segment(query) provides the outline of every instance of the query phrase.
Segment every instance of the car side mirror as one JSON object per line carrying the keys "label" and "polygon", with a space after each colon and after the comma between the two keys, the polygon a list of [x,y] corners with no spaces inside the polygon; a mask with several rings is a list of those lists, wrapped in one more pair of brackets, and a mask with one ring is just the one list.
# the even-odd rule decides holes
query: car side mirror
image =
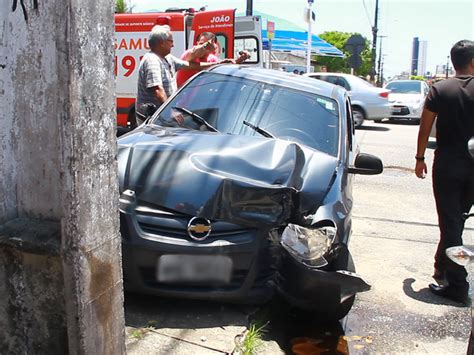
{"label": "car side mirror", "polygon": [[474,137],[471,137],[468,142],[468,150],[472,158],[473,157],[474,159]]}
{"label": "car side mirror", "polygon": [[381,174],[383,170],[383,166],[382,161],[377,157],[369,154],[363,153],[359,153],[356,158],[354,166],[349,167],[348,171],[349,173],[365,175],[372,175]]}

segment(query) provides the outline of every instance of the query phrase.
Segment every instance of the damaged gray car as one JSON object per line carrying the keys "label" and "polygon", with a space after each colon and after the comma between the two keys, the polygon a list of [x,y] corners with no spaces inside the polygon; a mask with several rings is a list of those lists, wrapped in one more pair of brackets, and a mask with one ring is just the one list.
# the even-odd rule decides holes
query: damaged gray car
{"label": "damaged gray car", "polygon": [[357,292],[368,290],[370,286],[356,274],[348,246],[351,233],[352,183],[354,174],[378,174],[382,172],[382,162],[376,157],[359,152],[355,140],[350,101],[345,90],[335,85],[278,71],[231,65],[222,65],[198,74],[154,113],[143,125],[119,139],[120,216],[123,251],[124,285],[127,290],[161,296],[262,304],[278,292],[293,306],[321,314],[329,318],[340,319],[349,312]]}

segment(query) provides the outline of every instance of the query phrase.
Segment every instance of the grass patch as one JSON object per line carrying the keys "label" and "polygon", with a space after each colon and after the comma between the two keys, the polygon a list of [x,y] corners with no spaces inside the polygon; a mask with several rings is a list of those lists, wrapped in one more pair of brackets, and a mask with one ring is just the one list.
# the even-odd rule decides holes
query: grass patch
{"label": "grass patch", "polygon": [[254,323],[249,328],[245,334],[242,345],[242,355],[252,355],[257,354],[257,350],[262,344],[262,336],[265,331],[265,327],[267,323],[259,326]]}
{"label": "grass patch", "polygon": [[133,338],[139,340],[141,340],[148,331],[148,329],[140,328],[133,330],[130,335]]}

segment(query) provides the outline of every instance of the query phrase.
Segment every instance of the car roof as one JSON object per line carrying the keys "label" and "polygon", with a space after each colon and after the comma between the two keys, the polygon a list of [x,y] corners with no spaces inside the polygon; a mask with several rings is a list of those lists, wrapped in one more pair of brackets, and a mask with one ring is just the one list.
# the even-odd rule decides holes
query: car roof
{"label": "car roof", "polygon": [[272,69],[265,69],[256,67],[237,65],[232,65],[226,64],[213,67],[209,70],[215,73],[234,76],[267,83],[274,84],[294,89],[328,97],[338,100],[342,100],[345,94],[345,90],[335,85],[321,81],[316,81],[312,78],[305,76]]}
{"label": "car roof", "polygon": [[[346,73],[332,72],[316,72],[312,73],[307,73],[303,75],[310,77],[321,76],[333,76],[342,77],[348,80],[349,83],[353,86],[366,89],[366,85],[368,87],[375,88],[372,84],[363,78],[362,78],[358,76]],[[365,84],[370,84],[368,85]]]}

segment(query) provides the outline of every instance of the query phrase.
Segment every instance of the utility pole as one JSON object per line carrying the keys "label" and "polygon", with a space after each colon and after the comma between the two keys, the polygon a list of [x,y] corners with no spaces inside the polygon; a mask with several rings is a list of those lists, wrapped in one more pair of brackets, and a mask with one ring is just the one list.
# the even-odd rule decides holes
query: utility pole
{"label": "utility pole", "polygon": [[386,38],[387,36],[382,35],[377,37],[380,38],[380,44],[379,53],[377,75],[377,82],[379,86],[382,86],[383,84],[381,76],[381,70],[382,52],[382,44],[383,38]]}
{"label": "utility pole", "polygon": [[307,54],[306,70],[308,74],[310,71],[311,63],[311,59],[312,39],[312,10],[311,6],[312,6],[314,0],[308,0],[308,36],[307,43],[308,41]]}
{"label": "utility pole", "polygon": [[376,64],[376,48],[378,27],[378,6],[379,0],[376,0],[374,25],[372,28],[373,37],[372,46],[371,70],[371,81],[373,82],[375,78],[376,70],[375,68]]}
{"label": "utility pole", "polygon": [[247,16],[252,16],[253,14],[253,0],[247,0],[246,15]]}
{"label": "utility pole", "polygon": [[449,73],[449,62],[450,56],[447,56],[446,71],[446,79],[448,79]]}

